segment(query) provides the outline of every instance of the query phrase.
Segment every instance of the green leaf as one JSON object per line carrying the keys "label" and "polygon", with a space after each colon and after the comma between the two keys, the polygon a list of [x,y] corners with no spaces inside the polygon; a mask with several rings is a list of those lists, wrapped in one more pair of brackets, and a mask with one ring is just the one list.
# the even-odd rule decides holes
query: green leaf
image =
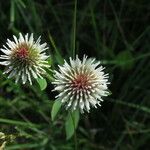
{"label": "green leaf", "polygon": [[54,48],[56,55],[53,56],[55,56],[57,61],[58,61],[58,63],[62,64],[64,62],[59,50],[56,46],[55,42],[53,38],[50,33],[49,31],[49,35],[48,33],[49,37],[49,39],[53,48]]}
{"label": "green leaf", "polygon": [[38,78],[37,81],[39,85],[41,90],[44,90],[47,86],[47,81],[43,78],[44,79]]}
{"label": "green leaf", "polygon": [[55,118],[58,113],[59,109],[60,110],[62,103],[60,100],[56,100],[53,105],[51,113],[51,118],[53,122]]}
{"label": "green leaf", "polygon": [[67,140],[71,138],[73,136],[76,129],[77,128],[80,116],[79,115],[79,110],[76,110],[76,111],[69,113],[66,120],[65,124],[66,138]]}

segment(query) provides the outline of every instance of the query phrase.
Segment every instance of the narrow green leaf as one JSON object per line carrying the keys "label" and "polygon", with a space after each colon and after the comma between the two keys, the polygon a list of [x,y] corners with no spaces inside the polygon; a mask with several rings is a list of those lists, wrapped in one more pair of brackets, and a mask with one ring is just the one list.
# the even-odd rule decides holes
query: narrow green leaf
{"label": "narrow green leaf", "polygon": [[63,63],[63,59],[58,48],[57,48],[54,40],[50,33],[51,32],[48,33],[49,39],[50,41],[52,46],[54,49],[56,54],[56,58],[57,60],[60,64]]}
{"label": "narrow green leaf", "polygon": [[69,113],[66,120],[65,124],[66,138],[67,140],[71,138],[73,136],[76,129],[78,125],[80,115],[79,117],[79,110],[76,110],[76,111]]}
{"label": "narrow green leaf", "polygon": [[26,8],[26,7],[25,3],[21,0],[16,0],[16,4],[18,1],[18,4],[24,8]]}
{"label": "narrow green leaf", "polygon": [[23,144],[11,145],[7,146],[7,150],[17,150],[24,149],[28,149],[31,148],[29,149],[34,148],[39,148],[40,145],[41,147],[41,143],[36,143],[34,144],[30,143],[32,144],[29,143],[27,144]]}
{"label": "narrow green leaf", "polygon": [[44,90],[47,86],[47,81],[43,78],[44,79],[38,78],[37,81],[39,85],[41,90]]}
{"label": "narrow green leaf", "polygon": [[53,122],[55,118],[59,111],[61,107],[62,103],[60,100],[56,100],[53,105],[51,113],[51,118]]}
{"label": "narrow green leaf", "polygon": [[37,127],[39,126],[35,124],[28,122],[30,123],[21,121],[8,119],[2,118],[0,118],[0,123],[3,123],[8,124],[22,126],[31,128],[29,127]]}

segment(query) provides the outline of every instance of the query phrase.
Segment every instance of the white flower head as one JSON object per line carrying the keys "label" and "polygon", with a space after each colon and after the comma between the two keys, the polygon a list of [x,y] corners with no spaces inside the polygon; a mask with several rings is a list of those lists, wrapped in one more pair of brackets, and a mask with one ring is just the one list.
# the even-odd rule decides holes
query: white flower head
{"label": "white flower head", "polygon": [[49,67],[47,59],[49,56],[46,55],[45,50],[49,49],[48,48],[46,43],[40,44],[41,40],[41,37],[40,37],[35,41],[33,37],[33,32],[29,37],[28,32],[23,38],[23,36],[20,32],[18,40],[16,36],[13,36],[14,40],[12,41],[8,39],[7,40],[6,45],[7,46],[3,45],[3,48],[0,49],[4,54],[2,55],[0,55],[0,64],[6,66],[6,68],[4,72],[4,74],[9,74],[8,77],[9,78],[15,78],[15,80],[16,84],[19,80],[22,80],[22,83],[25,84],[28,80],[31,85],[32,83],[32,78],[43,78],[42,75],[46,73],[45,69]]}
{"label": "white flower head", "polygon": [[63,65],[64,66],[59,66],[59,71],[55,71],[54,79],[55,77],[55,79],[53,83],[55,87],[53,91],[57,91],[60,93],[55,97],[59,99],[66,107],[66,109],[74,110],[79,109],[82,114],[85,111],[89,112],[90,110],[90,106],[94,106],[95,108],[103,101],[102,97],[106,96],[109,94],[107,85],[109,84],[108,79],[108,74],[105,74],[103,70],[104,70],[104,67],[100,65],[100,62],[95,60],[94,58],[87,58],[87,56],[84,56],[82,62],[77,55],[75,60],[74,61],[71,57],[69,65],[66,61]]}

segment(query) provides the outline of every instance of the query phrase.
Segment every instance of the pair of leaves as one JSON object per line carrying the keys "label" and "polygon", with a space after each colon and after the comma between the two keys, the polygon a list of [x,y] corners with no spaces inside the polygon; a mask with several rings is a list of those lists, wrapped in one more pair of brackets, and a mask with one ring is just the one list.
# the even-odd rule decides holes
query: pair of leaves
{"label": "pair of leaves", "polygon": [[79,114],[79,110],[75,110],[75,111],[69,113],[66,120],[65,124],[66,138],[67,140],[71,138],[74,134],[79,122],[79,116],[80,118]]}
{"label": "pair of leaves", "polygon": [[[74,110],[76,111],[70,112],[69,111],[68,115],[66,119],[65,126],[66,138],[67,140],[71,138],[73,136],[78,125],[80,116],[79,115],[79,110]],[[60,100],[56,100],[53,105],[52,109],[51,114],[52,121],[54,121],[61,107],[62,103]]]}
{"label": "pair of leaves", "polygon": [[[69,112],[67,117],[66,120],[65,124],[66,138],[67,140],[71,138],[73,136],[78,125],[79,119],[79,110],[76,110],[72,112]],[[53,105],[51,113],[51,117],[52,121],[54,121],[62,105],[62,102],[60,100],[56,100]],[[45,79],[37,79],[38,85],[39,83],[40,88],[42,91],[47,87],[47,83]]]}

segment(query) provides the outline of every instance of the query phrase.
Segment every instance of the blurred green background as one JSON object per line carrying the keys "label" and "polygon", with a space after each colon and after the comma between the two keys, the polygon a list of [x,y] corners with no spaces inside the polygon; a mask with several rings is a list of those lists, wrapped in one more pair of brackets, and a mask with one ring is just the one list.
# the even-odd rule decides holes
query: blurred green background
{"label": "blurred green background", "polygon": [[[109,88],[112,93],[102,104],[102,108],[92,109],[91,113],[86,113],[81,115],[79,125],[77,130],[78,146],[78,150],[149,150],[150,146],[148,141],[150,141],[150,42],[150,28],[149,24],[150,16],[150,4],[149,0],[78,0],[77,5],[77,10],[73,9],[76,1],[72,0],[0,0],[0,40],[1,48],[8,38],[12,39],[12,35],[18,35],[19,32],[26,33],[34,33],[35,37],[42,35],[42,42],[47,42],[50,48],[48,52],[51,54],[52,62],[52,69],[57,68],[57,64],[63,64],[63,59],[67,59],[72,56],[74,47],[80,58],[86,53],[89,57],[94,57],[102,62],[110,76],[111,84]],[[13,80],[8,80],[6,76],[2,74],[4,68],[0,65],[0,132],[4,132],[8,136],[6,150],[74,150],[74,139],[66,140],[64,124],[67,113],[63,107],[54,122],[51,121],[51,110],[55,93],[50,91],[54,88],[49,82],[45,91],[41,91],[36,81],[33,86],[27,85],[15,84]],[[10,134],[16,138],[9,140]]]}

